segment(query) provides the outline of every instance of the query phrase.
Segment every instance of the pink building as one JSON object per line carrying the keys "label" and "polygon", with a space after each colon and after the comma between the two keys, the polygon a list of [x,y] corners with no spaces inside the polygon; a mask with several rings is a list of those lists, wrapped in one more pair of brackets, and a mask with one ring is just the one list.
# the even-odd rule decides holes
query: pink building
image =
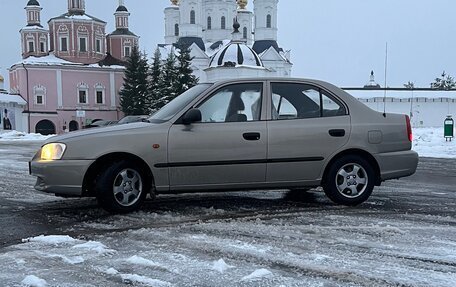
{"label": "pink building", "polygon": [[138,45],[139,37],[129,30],[128,21],[130,14],[121,0],[115,14],[116,30],[110,34],[106,35],[105,28],[107,23],[85,13],[85,0],[68,0],[68,12],[48,21],[49,31],[41,25],[40,15],[42,8],[37,0],[29,0],[25,8],[27,16],[27,26],[20,30],[23,60],[9,68],[11,93],[19,95],[27,102],[23,116],[23,121],[30,132],[46,134],[62,133],[66,130],[77,130],[96,119],[117,120],[123,116],[119,108],[119,92],[123,84],[125,60],[130,54],[133,46]]}

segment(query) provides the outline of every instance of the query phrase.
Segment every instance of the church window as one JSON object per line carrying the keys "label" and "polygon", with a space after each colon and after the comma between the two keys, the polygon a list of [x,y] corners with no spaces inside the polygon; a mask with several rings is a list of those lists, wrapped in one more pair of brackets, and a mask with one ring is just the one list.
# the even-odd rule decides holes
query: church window
{"label": "church window", "polygon": [[96,90],[96,103],[99,104],[103,104],[104,100],[103,102],[103,92],[102,90],[98,90],[97,92]]}
{"label": "church window", "polygon": [[87,84],[81,83],[79,84],[78,85],[78,103],[81,104],[88,104],[88,96],[87,98],[89,88]]}
{"label": "church window", "polygon": [[175,36],[179,36],[179,24],[175,24],[174,29],[175,30],[174,33]]}
{"label": "church window", "polygon": [[40,85],[39,86],[35,86],[33,90],[34,90],[35,102],[36,105],[44,105],[45,103],[46,88]]}
{"label": "church window", "polygon": [[79,51],[82,52],[87,52],[87,38],[82,37],[80,38],[79,39]]}
{"label": "church window", "polygon": [[190,24],[196,24],[196,14],[194,10],[191,10],[190,13]]}
{"label": "church window", "polygon": [[100,84],[96,84],[95,87],[95,103],[98,104],[104,104],[105,94],[104,96],[105,90],[104,86]]}
{"label": "church window", "polygon": [[125,46],[124,49],[124,55],[125,57],[129,57],[131,53],[131,47],[129,46]]}
{"label": "church window", "polygon": [[266,26],[267,28],[271,28],[272,26],[272,17],[269,13],[266,18]]}
{"label": "church window", "polygon": [[44,42],[40,42],[40,52],[44,53],[45,51],[45,43]]}
{"label": "church window", "polygon": [[29,53],[33,53],[35,51],[34,42],[32,41],[28,41],[28,51]]}
{"label": "church window", "polygon": [[43,95],[36,95],[36,104],[39,105],[43,105],[44,102]]}
{"label": "church window", "polygon": [[61,37],[60,40],[60,51],[65,52],[69,51],[68,50],[68,38],[66,37]]}
{"label": "church window", "polygon": [[222,16],[221,19],[221,29],[226,29],[226,20],[225,16]]}
{"label": "church window", "polygon": [[207,29],[210,30],[212,29],[212,18],[209,16],[207,19]]}
{"label": "church window", "polygon": [[78,91],[79,95],[78,101],[79,99],[79,104],[87,104],[87,90],[85,89],[81,89]]}
{"label": "church window", "polygon": [[100,39],[96,39],[96,51],[97,53],[101,53],[101,41]]}
{"label": "church window", "polygon": [[243,38],[246,39],[247,39],[248,34],[248,30],[247,27],[244,27],[243,30]]}

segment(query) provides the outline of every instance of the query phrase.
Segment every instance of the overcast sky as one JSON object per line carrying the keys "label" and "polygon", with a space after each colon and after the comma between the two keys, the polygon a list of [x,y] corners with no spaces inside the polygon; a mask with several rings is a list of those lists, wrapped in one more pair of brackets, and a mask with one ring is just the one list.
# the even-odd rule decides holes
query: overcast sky
{"label": "overcast sky", "polygon": [[[383,87],[384,79],[385,43],[388,42],[389,50],[388,87],[399,87],[408,81],[413,81],[418,87],[429,87],[429,83],[444,70],[456,77],[456,1],[451,0],[288,0],[279,0],[279,46],[292,51],[293,76],[322,79],[340,86],[362,86],[368,82],[371,69],[376,72],[376,79]],[[131,13],[130,29],[141,37],[140,42],[141,48],[151,55],[157,44],[164,42],[164,17],[163,10],[171,2],[167,0],[125,0],[125,4]],[[28,0],[0,0],[0,28],[2,26],[0,46],[0,73],[6,77],[8,67],[20,60],[20,37],[19,30],[27,23],[24,8]],[[118,0],[86,0],[86,12],[108,22],[107,33],[114,30],[114,12],[118,4]],[[47,27],[48,18],[67,12],[67,0],[39,0],[42,7],[42,24]],[[248,8],[253,11],[253,0],[249,0]]]}

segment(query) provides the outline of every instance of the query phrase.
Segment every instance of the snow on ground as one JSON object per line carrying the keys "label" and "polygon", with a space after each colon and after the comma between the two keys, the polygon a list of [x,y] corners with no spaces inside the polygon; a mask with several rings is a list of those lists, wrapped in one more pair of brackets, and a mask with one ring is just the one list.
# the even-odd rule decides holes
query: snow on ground
{"label": "snow on ground", "polygon": [[[373,221],[370,214],[342,208],[328,209],[318,208],[303,212],[276,213],[268,218],[268,211],[240,219],[205,220],[192,224],[179,223],[171,226],[135,229],[90,236],[91,240],[84,239],[83,232],[79,237],[57,236],[40,236],[24,240],[22,244],[6,248],[0,257],[2,263],[1,282],[20,282],[26,278],[32,282],[47,282],[48,285],[29,285],[37,286],[122,286],[130,284],[134,286],[444,286],[453,287],[456,280],[456,230],[454,218],[447,218],[447,223],[441,226],[425,216],[419,218],[420,225],[405,216],[394,215],[379,221]],[[151,213],[139,212],[135,216],[148,218]],[[116,224],[115,217],[98,221]],[[183,219],[181,211],[175,211],[172,216]],[[159,212],[153,221],[161,222],[162,218]],[[123,221],[118,227],[134,226]],[[125,221],[131,216],[125,214]],[[168,213],[163,220],[168,221]]]}
{"label": "snow on ground", "polygon": [[27,133],[16,131],[0,131],[0,141],[13,141],[11,142],[18,141],[43,141],[47,139],[52,136],[44,136],[40,134]]}
{"label": "snow on ground", "polygon": [[[456,199],[453,186],[444,186],[437,190],[435,185],[413,181],[392,181],[379,188],[368,202],[360,207],[350,208],[332,205],[324,195],[315,192],[306,203],[285,200],[284,192],[250,192],[161,196],[155,201],[147,202],[141,211],[124,215],[108,215],[96,207],[87,206],[89,201],[67,199],[57,204],[42,203],[33,190],[33,179],[27,175],[27,159],[39,142],[15,144],[13,149],[0,142],[0,149],[7,151],[0,159],[0,198],[5,201],[20,200],[20,193],[26,194],[34,204],[25,205],[29,213],[35,209],[48,215],[45,220],[60,222],[58,229],[52,229],[52,235],[25,235],[22,243],[1,248],[0,257],[0,282],[6,286],[110,287],[125,286],[298,286],[339,287],[358,286],[426,286],[453,287],[456,280],[456,221],[454,214]],[[433,204],[441,213],[433,214],[426,209]],[[39,223],[35,218],[36,212],[29,215],[32,222]]]}
{"label": "snow on ground", "polygon": [[444,136],[444,132],[443,128],[415,128],[413,131],[414,140],[413,145],[413,149],[422,157],[447,158],[456,158],[456,137],[451,141],[445,141]]}

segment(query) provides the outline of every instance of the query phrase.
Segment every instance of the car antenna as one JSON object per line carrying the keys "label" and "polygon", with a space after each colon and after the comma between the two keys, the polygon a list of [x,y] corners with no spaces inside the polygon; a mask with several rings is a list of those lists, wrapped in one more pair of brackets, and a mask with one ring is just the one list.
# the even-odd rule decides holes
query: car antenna
{"label": "car antenna", "polygon": [[386,119],[386,104],[387,86],[387,77],[388,59],[388,42],[386,42],[385,60],[385,68],[384,89],[384,110],[383,115]]}

